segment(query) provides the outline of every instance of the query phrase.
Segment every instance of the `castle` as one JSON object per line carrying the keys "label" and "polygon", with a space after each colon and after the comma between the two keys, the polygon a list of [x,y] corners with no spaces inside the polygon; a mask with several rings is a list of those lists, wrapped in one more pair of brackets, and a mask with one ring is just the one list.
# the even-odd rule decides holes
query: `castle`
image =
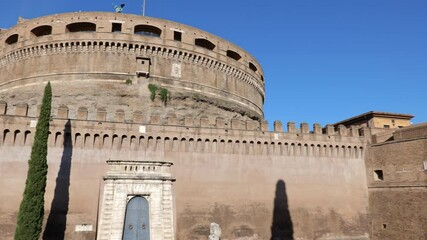
{"label": "castle", "polygon": [[[27,165],[44,86],[50,80],[53,89],[52,118],[50,127],[44,239],[122,239],[125,212],[103,212],[108,196],[114,198],[118,191],[112,184],[116,180],[132,182],[138,176],[152,176],[145,187],[134,187],[131,195],[120,192],[125,198],[120,203],[124,210],[128,201],[135,196],[148,203],[149,221],[148,229],[160,239],[208,239],[210,223],[215,222],[221,227],[223,239],[421,239],[427,236],[425,229],[427,211],[423,204],[426,200],[427,124],[410,126],[411,115],[371,112],[327,126],[287,123],[286,130],[280,121],[274,121],[274,131],[269,131],[263,112],[265,92],[263,71],[259,63],[246,51],[227,41],[202,30],[167,20],[118,13],[81,12],[46,16],[30,20],[21,20],[15,27],[0,31],[0,182],[0,235],[12,240],[16,221],[16,215],[24,188]],[[115,220],[122,224],[101,228],[103,222]],[[156,190],[149,190],[151,185],[157,184]],[[112,232],[103,235],[104,229]]]}

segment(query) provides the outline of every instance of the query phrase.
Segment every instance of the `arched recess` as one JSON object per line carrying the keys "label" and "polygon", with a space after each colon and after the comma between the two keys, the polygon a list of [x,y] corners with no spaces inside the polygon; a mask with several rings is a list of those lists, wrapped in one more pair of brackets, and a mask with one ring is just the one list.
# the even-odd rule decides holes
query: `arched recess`
{"label": "arched recess", "polygon": [[181,138],[181,141],[179,147],[179,151],[184,152],[188,151],[187,150],[187,143],[186,138]]}
{"label": "arched recess", "polygon": [[275,148],[275,154],[278,155],[282,155],[282,143],[280,142],[278,142]]}
{"label": "arched recess", "polygon": [[255,152],[254,147],[255,149],[254,145],[254,141],[250,141],[249,143],[248,150],[248,154],[251,155],[255,154]]}
{"label": "arched recess", "polygon": [[90,137],[92,136],[88,133],[86,133],[84,137],[84,139],[83,146],[85,147],[89,146],[87,147],[92,147],[91,144]]}
{"label": "arched recess", "polygon": [[169,137],[165,137],[164,140],[164,151],[171,151],[171,142]]}
{"label": "arched recess", "polygon": [[356,147],[355,145],[353,150],[354,156],[355,158],[359,158],[359,152],[357,146]]}
{"label": "arched recess", "polygon": [[19,35],[18,34],[14,34],[10,36],[5,40],[5,44],[6,43],[9,45],[16,44],[14,43],[18,42]]}
{"label": "arched recess", "polygon": [[96,24],[89,22],[78,22],[76,23],[72,23],[67,25],[66,28],[67,32],[95,32],[96,30]]}
{"label": "arched recess", "polygon": [[134,28],[134,34],[142,35],[145,36],[155,37],[159,37],[161,36],[162,30],[154,26],[150,25],[136,25]]}
{"label": "arched recess", "polygon": [[173,152],[175,152],[179,151],[179,141],[177,137],[174,137],[172,141],[172,147],[171,147]]}
{"label": "arched recess", "polygon": [[283,144],[282,153],[284,155],[289,155],[289,150],[290,152],[289,148],[290,150],[288,142],[286,142]]}
{"label": "arched recess", "polygon": [[24,145],[31,144],[32,139],[31,138],[31,131],[27,130],[26,129],[24,136]]}
{"label": "arched recess", "polygon": [[249,67],[252,71],[257,72],[258,69],[257,68],[253,63],[249,62]]}
{"label": "arched recess", "polygon": [[191,152],[193,152],[195,150],[195,146],[194,139],[192,138],[190,138],[187,145],[186,151]]}
{"label": "arched recess", "polygon": [[52,33],[52,26],[48,25],[42,25],[44,26],[39,26],[31,30],[31,32],[34,36],[39,37],[49,35],[53,34]]}
{"label": "arched recess", "polygon": [[233,143],[232,146],[232,153],[235,154],[239,154],[241,150],[241,148],[240,141],[238,140],[236,140],[233,146]]}
{"label": "arched recess", "polygon": [[55,146],[57,147],[63,145],[63,141],[61,142],[62,133],[61,132],[57,132],[55,133],[54,146]]}
{"label": "arched recess", "polygon": [[120,150],[120,142],[117,134],[114,134],[112,137],[111,148],[116,150]]}
{"label": "arched recess", "polygon": [[294,155],[295,155],[296,150],[295,143],[291,143],[289,147],[289,155],[293,156]]}
{"label": "arched recess", "polygon": [[226,51],[227,56],[237,61],[241,59],[240,53],[239,55],[237,52],[231,50],[227,50],[227,53]]}
{"label": "arched recess", "polygon": [[98,134],[94,134],[93,142],[93,146],[96,148],[100,148],[101,147],[100,140],[100,135]]}
{"label": "arched recess", "polygon": [[20,145],[21,143],[21,131],[19,130],[15,130],[14,134],[13,145]]}
{"label": "arched recess", "polygon": [[346,152],[346,157],[350,158],[354,158],[354,153],[353,155],[352,147],[350,146],[348,146]]}
{"label": "arched recess", "polygon": [[3,132],[3,145],[5,145],[8,139],[10,134],[10,130],[9,129],[5,129]]}
{"label": "arched recess", "polygon": [[210,139],[205,139],[204,144],[203,150],[206,152],[210,152],[211,150],[210,143]]}
{"label": "arched recess", "polygon": [[108,148],[110,147],[109,140],[109,136],[108,134],[104,134],[102,142],[102,147]]}
{"label": "arched recess", "polygon": [[206,39],[198,38],[196,38],[195,41],[195,45],[201,47],[211,50],[213,50],[216,46],[215,44]]}
{"label": "arched recess", "polygon": [[269,153],[269,144],[266,140],[262,146],[261,145],[262,149],[261,154],[266,155],[270,154]]}
{"label": "arched recess", "polygon": [[128,139],[127,135],[122,135],[120,143],[120,148],[130,149],[130,141]]}
{"label": "arched recess", "polygon": [[233,142],[230,138],[230,140],[228,140],[226,145],[225,146],[224,153],[231,154],[233,153]]}
{"label": "arched recess", "polygon": [[135,135],[131,135],[130,138],[129,142],[130,150],[136,150],[137,148],[137,139]]}
{"label": "arched recess", "polygon": [[78,148],[82,147],[82,137],[80,133],[76,133],[74,136],[74,146],[76,147],[80,147]]}
{"label": "arched recess", "polygon": [[148,151],[154,151],[155,149],[155,143],[154,138],[153,136],[149,136],[147,142],[147,147]]}
{"label": "arched recess", "polygon": [[163,144],[162,139],[159,135],[157,138],[156,136],[155,149],[155,150],[159,151],[163,151],[164,147],[162,144]]}

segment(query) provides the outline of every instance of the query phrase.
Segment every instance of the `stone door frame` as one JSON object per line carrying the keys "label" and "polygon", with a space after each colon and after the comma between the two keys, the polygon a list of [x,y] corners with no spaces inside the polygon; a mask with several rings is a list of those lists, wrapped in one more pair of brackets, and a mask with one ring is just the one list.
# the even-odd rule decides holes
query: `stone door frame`
{"label": "stone door frame", "polygon": [[174,214],[172,192],[172,184],[175,180],[171,175],[170,169],[173,164],[168,162],[136,161],[111,160],[107,162],[109,166],[109,170],[104,178],[104,185],[100,200],[100,206],[98,216],[97,240],[122,240],[125,221],[126,207],[130,197],[137,196],[145,196],[149,205],[150,238],[155,239],[174,240]]}

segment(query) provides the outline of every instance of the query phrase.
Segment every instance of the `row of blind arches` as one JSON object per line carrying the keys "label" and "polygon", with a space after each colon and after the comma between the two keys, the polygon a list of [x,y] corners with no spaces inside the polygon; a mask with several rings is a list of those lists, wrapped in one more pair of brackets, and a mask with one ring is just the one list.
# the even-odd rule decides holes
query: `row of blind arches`
{"label": "row of blind arches", "polygon": [[[152,37],[160,37],[163,31],[159,28],[151,25],[140,24],[134,26],[134,34]],[[66,25],[66,32],[72,33],[77,32],[96,32],[96,24],[89,22],[77,22]],[[52,26],[48,25],[44,25],[33,28],[30,33],[34,36],[39,37],[50,35],[52,34]],[[207,39],[203,38],[195,38],[194,43],[197,46],[210,50],[214,50],[217,46],[215,44]],[[5,40],[5,44],[11,45],[17,43],[19,39],[19,34],[13,34]],[[240,54],[235,51],[231,50],[227,50],[226,55],[230,58],[238,61],[242,58]],[[253,63],[249,62],[248,66],[252,71],[257,72],[258,70],[256,66]],[[112,32],[117,32],[116,29],[113,24]]]}
{"label": "row of blind arches", "polygon": [[[93,134],[87,133],[83,135],[80,133],[71,134],[66,132],[65,138],[63,132],[57,132],[53,134],[49,132],[49,146],[54,147],[60,147],[64,146],[68,147],[88,149],[107,149],[119,151],[158,151],[214,153],[227,154],[271,155],[309,156],[328,157],[362,158],[363,154],[363,147],[332,144],[320,144],[293,142],[272,142],[264,141],[221,139],[172,137],[123,135],[111,134]],[[22,132],[19,130],[11,131],[7,128],[3,132],[2,145],[7,146],[30,146],[33,140],[32,132],[28,130]]]}

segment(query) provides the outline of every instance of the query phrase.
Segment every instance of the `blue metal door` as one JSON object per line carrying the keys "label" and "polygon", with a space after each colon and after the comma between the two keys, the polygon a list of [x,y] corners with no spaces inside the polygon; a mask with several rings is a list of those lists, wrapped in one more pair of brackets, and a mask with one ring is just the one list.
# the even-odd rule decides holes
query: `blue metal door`
{"label": "blue metal door", "polygon": [[123,235],[123,240],[150,240],[149,214],[149,209],[148,202],[145,198],[140,196],[133,197],[128,203],[126,210],[125,221]]}

